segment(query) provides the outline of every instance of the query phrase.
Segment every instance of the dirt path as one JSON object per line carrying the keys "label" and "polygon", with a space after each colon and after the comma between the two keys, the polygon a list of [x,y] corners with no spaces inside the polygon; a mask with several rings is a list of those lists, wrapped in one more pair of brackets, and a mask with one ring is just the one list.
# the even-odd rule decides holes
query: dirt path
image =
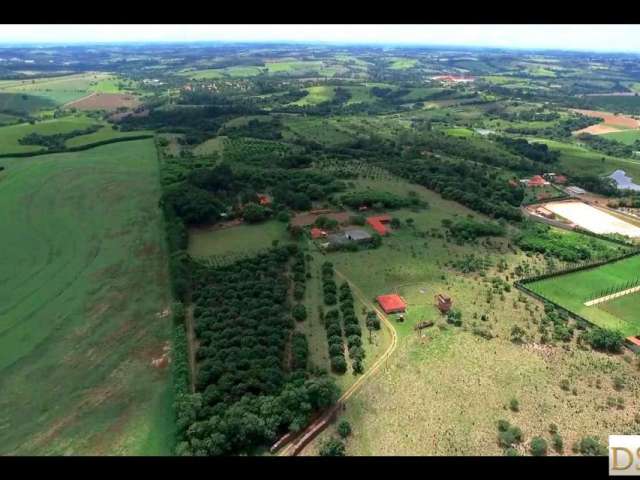
{"label": "dirt path", "polygon": [[[384,325],[389,331],[391,335],[391,343],[387,349],[374,363],[367,371],[342,394],[337,403],[346,403],[364,384],[368,380],[379,370],[395,350],[397,346],[397,334],[395,329],[384,312],[371,302],[367,298],[358,287],[351,282],[346,276],[337,270],[335,270],[336,275],[348,283],[351,287],[354,294],[366,307],[376,311],[378,315],[382,320]],[[296,448],[296,442],[292,442],[281,450],[277,455],[284,456],[288,456],[293,455]],[[304,438],[307,432],[317,428],[317,424],[327,420],[324,415],[322,417],[308,426],[297,438],[300,439]],[[303,452],[304,448],[297,453]],[[322,429],[316,431],[320,433]]]}
{"label": "dirt path", "polygon": [[193,317],[194,307],[192,303],[189,303],[186,310],[185,321],[186,334],[187,338],[188,351],[190,374],[191,392],[195,394],[196,363],[195,354],[197,347],[194,329],[194,322]]}

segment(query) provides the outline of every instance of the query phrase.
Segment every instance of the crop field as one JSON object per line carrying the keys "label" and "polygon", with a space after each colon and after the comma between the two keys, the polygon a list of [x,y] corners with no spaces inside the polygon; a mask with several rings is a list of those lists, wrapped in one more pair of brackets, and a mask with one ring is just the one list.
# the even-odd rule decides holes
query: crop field
{"label": "crop field", "polygon": [[189,253],[196,258],[215,260],[219,257],[228,257],[232,255],[247,255],[258,252],[271,247],[273,241],[285,242],[289,237],[285,224],[274,220],[255,225],[245,224],[223,228],[216,227],[210,228],[192,228],[189,235]]}
{"label": "crop field", "polygon": [[322,61],[309,60],[305,61],[301,60],[286,60],[288,61],[266,62],[266,67],[269,74],[274,75],[309,75],[315,73],[325,76],[333,76],[336,72],[335,68],[326,66]]}
{"label": "crop field", "polygon": [[[605,437],[611,429],[622,428],[633,419],[640,383],[636,381],[621,393],[627,406],[622,410],[607,407],[608,397],[618,394],[611,383],[599,379],[633,373],[635,366],[617,358],[571,346],[572,355],[567,355],[561,345],[542,345],[534,340],[543,310],[539,304],[512,288],[486,298],[493,277],[508,278],[514,266],[526,263],[536,266],[536,258],[513,252],[504,240],[492,239],[490,246],[482,242],[458,246],[430,236],[422,237],[419,232],[440,227],[441,219],[470,214],[468,210],[420,187],[397,184],[390,188],[400,191],[414,190],[431,205],[426,211],[397,210],[388,213],[403,220],[413,217],[415,226],[394,230],[379,249],[352,253],[332,253],[326,257],[370,298],[382,293],[398,292],[408,301],[404,323],[392,321],[399,337],[398,347],[379,373],[349,400],[341,418],[350,421],[354,434],[346,440],[346,455],[502,455],[497,440],[496,421],[506,419],[523,430],[525,441],[517,450],[524,455],[530,438],[537,435],[547,436],[549,422],[557,423],[568,452],[572,443],[586,435]],[[451,259],[470,254],[485,256],[490,266],[484,274],[455,272],[444,264]],[[435,293],[447,293],[462,314],[463,327],[447,324],[434,305]],[[317,455],[321,444],[331,436],[336,436],[335,427],[330,427],[303,451],[303,455]],[[510,331],[515,324],[525,329],[530,340],[525,346],[509,341]],[[436,324],[417,334],[413,329],[416,322],[432,320]],[[559,384],[563,378],[576,388],[576,395],[563,391]],[[358,188],[382,186],[376,181],[357,181]],[[518,412],[509,411],[508,404],[513,397],[521,404]],[[501,273],[495,266],[500,258],[507,262],[507,270]],[[493,338],[482,338],[480,331],[489,331]]]}
{"label": "crop field", "polygon": [[640,256],[635,256],[630,258],[595,268],[559,276],[528,284],[529,289],[555,302],[571,311],[604,328],[614,329],[626,336],[640,334],[640,318],[638,314],[640,310],[640,295],[631,294],[612,301],[587,307],[583,303],[605,289],[611,287],[616,287],[639,278],[640,274]]}
{"label": "crop field", "polygon": [[0,81],[0,92],[25,94],[44,98],[56,105],[61,105],[81,98],[95,91],[112,91],[116,88],[111,75],[103,73],[85,73],[56,77],[45,78],[26,80],[10,80]]}
{"label": "crop field", "polygon": [[134,96],[130,94],[114,93],[100,93],[98,92],[69,103],[64,106],[67,108],[73,108],[82,111],[97,110],[114,111],[120,108],[127,108],[132,109],[137,107],[140,105],[140,101]]}
{"label": "crop field", "polygon": [[203,80],[227,78],[234,78],[251,77],[259,75],[265,71],[264,67],[254,66],[232,66],[230,67],[214,69],[194,70],[180,72],[180,75],[185,76],[192,80]]}
{"label": "crop field", "polygon": [[158,207],[159,188],[156,153],[152,139],[100,147],[88,151],[0,160],[5,169],[0,176],[0,220],[3,226],[3,247],[0,253],[0,379],[2,421],[0,425],[0,454],[21,454],[166,455],[172,450],[173,434],[171,407],[172,397],[167,370],[151,366],[152,360],[163,356],[170,330],[168,279],[161,212]]}

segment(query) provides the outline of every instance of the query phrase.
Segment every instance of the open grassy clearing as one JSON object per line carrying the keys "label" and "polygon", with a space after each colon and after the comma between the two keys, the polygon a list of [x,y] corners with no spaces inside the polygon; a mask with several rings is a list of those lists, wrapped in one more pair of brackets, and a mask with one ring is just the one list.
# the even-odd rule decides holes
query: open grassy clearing
{"label": "open grassy clearing", "polygon": [[234,78],[251,77],[259,75],[265,71],[264,67],[254,66],[231,66],[231,67],[212,69],[181,71],[179,75],[187,77],[192,80],[205,80],[227,78]]}
{"label": "open grassy clearing", "polygon": [[[497,276],[503,279],[514,266],[524,262],[536,264],[538,259],[511,251],[503,240],[493,239],[488,247],[483,240],[460,246],[446,243],[442,239],[417,237],[413,229],[405,226],[385,239],[381,249],[352,253],[336,253],[328,256],[337,268],[358,285],[368,297],[397,290],[409,303],[405,323],[395,323],[400,345],[380,373],[349,401],[342,417],[351,423],[354,433],[347,441],[347,455],[500,455],[502,450],[497,443],[496,420],[504,418],[523,429],[525,437],[524,454],[528,439],[536,435],[550,436],[547,431],[549,423],[557,423],[568,453],[571,443],[587,435],[597,435],[604,440],[610,431],[623,431],[632,422],[637,407],[640,384],[633,373],[636,367],[620,358],[578,349],[570,343],[570,355],[560,345],[514,344],[509,338],[512,325],[524,328],[530,341],[537,342],[537,325],[543,313],[541,305],[511,288],[487,300],[488,278]],[[416,231],[439,227],[441,219],[471,212],[420,187],[410,186],[430,203],[430,208],[422,212],[396,211],[391,216],[414,219]],[[459,273],[445,266],[447,260],[470,253],[486,257],[492,265],[486,275]],[[452,295],[455,307],[463,313],[463,328],[446,324],[434,305],[434,295],[440,292]],[[634,378],[623,392],[615,392],[611,380],[614,375],[630,375]],[[305,455],[317,454],[319,445],[336,431],[331,427],[303,451]],[[433,319],[437,325],[423,331],[423,338],[412,330],[416,322]],[[607,406],[608,396],[623,396],[626,407],[620,410]],[[488,330],[495,336],[490,341],[473,333],[474,325]],[[561,390],[559,381],[566,378],[576,389],[577,395]],[[519,413],[509,411],[508,404],[513,397],[521,404]],[[498,259],[507,260],[508,270],[502,273],[495,268]],[[374,186],[377,182],[357,181],[359,187]],[[407,185],[393,184],[399,190],[407,189]],[[479,320],[482,313],[489,318],[485,321]]]}
{"label": "open grassy clearing", "polygon": [[233,255],[248,255],[271,247],[273,241],[277,240],[282,243],[289,239],[285,223],[272,220],[258,224],[243,224],[225,228],[218,227],[191,229],[189,236],[189,253],[196,258],[223,257]]}
{"label": "open grassy clearing", "polygon": [[603,137],[611,140],[615,140],[628,145],[631,145],[640,139],[640,129],[630,129],[626,130],[604,134],[602,135]]}
{"label": "open grassy clearing", "polygon": [[222,154],[224,150],[224,147],[227,137],[223,136],[219,136],[209,139],[202,143],[196,146],[193,150],[194,155],[203,156],[210,155],[215,153]]}
{"label": "open grassy clearing", "polygon": [[172,448],[171,391],[167,370],[152,368],[151,361],[162,356],[169,337],[170,317],[161,314],[170,306],[163,227],[157,202],[160,192],[155,148],[152,139],[109,145],[82,152],[45,155],[29,158],[3,159],[0,163],[7,168],[0,175],[0,219],[3,226],[3,246],[0,256],[0,383],[1,395],[0,450],[1,454],[169,454]]}
{"label": "open grassy clearing", "polygon": [[389,68],[395,70],[401,70],[413,68],[415,66],[416,66],[418,61],[416,59],[402,58],[396,58],[391,61]]}
{"label": "open grassy clearing", "polygon": [[327,86],[315,86],[304,89],[308,92],[306,96],[297,101],[292,103],[292,105],[297,105],[301,106],[310,105],[315,105],[332,100],[335,95],[335,87]]}
{"label": "open grassy clearing", "polygon": [[640,310],[640,295],[632,295],[616,300],[612,307],[607,307],[607,302],[590,307],[584,306],[584,302],[594,295],[606,288],[619,286],[628,281],[636,280],[640,275],[640,256],[635,256],[628,259],[606,265],[596,268],[551,278],[528,284],[529,288],[539,294],[582,316],[593,323],[602,327],[617,330],[626,336],[640,334],[640,318],[638,314]]}

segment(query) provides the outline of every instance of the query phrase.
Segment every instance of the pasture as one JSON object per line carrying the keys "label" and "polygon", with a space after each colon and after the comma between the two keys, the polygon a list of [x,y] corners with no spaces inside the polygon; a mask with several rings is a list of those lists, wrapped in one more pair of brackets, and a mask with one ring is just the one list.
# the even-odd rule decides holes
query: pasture
{"label": "pasture", "polygon": [[0,92],[23,94],[30,96],[42,97],[55,105],[61,105],[82,98],[95,91],[112,91],[117,88],[116,84],[112,75],[104,73],[90,73],[85,73],[61,76],[23,80],[10,80],[0,81]]}
{"label": "pasture", "polygon": [[335,88],[330,86],[314,86],[306,89],[307,95],[299,100],[291,104],[300,106],[311,105],[315,105],[332,100],[335,95]]}
{"label": "pasture", "polygon": [[87,96],[69,103],[65,104],[66,108],[70,109],[72,108],[81,111],[101,110],[102,111],[114,111],[120,108],[134,109],[140,105],[140,101],[133,95],[120,93],[107,93],[95,92]]}
{"label": "pasture", "polygon": [[527,285],[531,290],[596,324],[601,327],[616,330],[626,336],[640,334],[640,318],[637,314],[640,310],[640,295],[633,294],[611,301],[588,307],[583,303],[606,288],[621,286],[626,282],[638,279],[640,275],[640,256],[635,256],[630,258],[595,268],[559,276],[531,283]]}
{"label": "pasture", "polygon": [[[540,345],[538,329],[544,311],[540,304],[510,287],[514,267],[525,264],[534,270],[541,265],[541,256],[529,256],[511,248],[507,239],[478,240],[461,246],[421,232],[440,229],[442,219],[476,214],[419,186],[366,180],[356,182],[356,188],[377,188],[402,192],[415,191],[431,206],[425,211],[396,210],[388,213],[402,220],[403,226],[384,239],[381,248],[353,253],[331,253],[326,257],[370,299],[381,293],[399,292],[409,303],[404,322],[392,321],[399,337],[397,350],[385,363],[384,367],[349,400],[341,417],[350,422],[354,433],[346,440],[346,455],[500,455],[503,451],[498,444],[496,422],[505,418],[522,429],[525,440],[518,450],[523,455],[532,436],[547,434],[549,422],[556,423],[565,442],[565,452],[570,453],[570,444],[586,435],[597,435],[605,439],[611,429],[623,429],[631,422],[639,403],[640,384],[634,375],[635,365],[620,358],[578,349],[574,343]],[[462,313],[462,327],[456,327],[446,322],[433,304],[436,292],[452,296],[454,308]],[[484,258],[489,266],[484,272],[461,273],[447,265],[449,261],[471,254]],[[317,455],[321,444],[336,433],[332,425],[303,451],[303,455]],[[631,375],[634,379],[624,392],[615,392],[610,379],[616,375]],[[516,325],[526,331],[526,344],[510,341],[511,329]],[[626,407],[621,410],[606,406],[610,395],[623,396]],[[418,335],[412,327],[425,319],[436,323]],[[507,406],[513,397],[519,400],[520,412],[511,412]],[[560,384],[566,378],[577,394],[563,391]],[[497,267],[500,260],[507,262],[505,271]],[[406,218],[414,219],[414,228],[406,225]],[[503,281],[494,284],[494,277]]]}
{"label": "pasture", "polygon": [[605,139],[615,140],[625,144],[630,145],[634,144],[636,141],[640,140],[640,129],[629,129],[627,130],[621,130],[616,132],[608,133],[602,135]]}
{"label": "pasture", "polygon": [[3,247],[0,251],[0,395],[0,455],[165,455],[171,452],[173,439],[172,396],[168,370],[152,367],[152,360],[163,356],[170,334],[170,300],[163,225],[158,200],[160,194],[157,159],[153,139],[104,146],[87,151],[0,160],[5,169],[0,176],[0,221],[3,226]]}
{"label": "pasture", "polygon": [[271,247],[273,241],[286,242],[289,238],[285,223],[271,220],[258,224],[243,224],[222,228],[218,225],[212,227],[198,228],[191,228],[189,234],[189,244],[188,251],[194,258],[203,259],[209,259],[215,262],[234,256],[240,257],[252,254]]}

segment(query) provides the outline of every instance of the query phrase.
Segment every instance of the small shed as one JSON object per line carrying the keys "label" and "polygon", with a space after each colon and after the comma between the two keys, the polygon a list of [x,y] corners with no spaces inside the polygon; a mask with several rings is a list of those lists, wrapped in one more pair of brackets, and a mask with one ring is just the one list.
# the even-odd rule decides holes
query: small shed
{"label": "small shed", "polygon": [[437,294],[436,297],[437,307],[442,313],[446,313],[451,309],[452,305],[452,301],[450,297],[443,294]]}
{"label": "small shed", "polygon": [[323,238],[327,237],[327,232],[324,230],[317,228],[318,227],[313,227],[310,232],[311,236],[312,239],[316,239]]}
{"label": "small shed", "polygon": [[344,233],[347,239],[353,241],[358,242],[362,242],[371,240],[371,235],[367,231],[360,229],[348,229],[344,231]]}

